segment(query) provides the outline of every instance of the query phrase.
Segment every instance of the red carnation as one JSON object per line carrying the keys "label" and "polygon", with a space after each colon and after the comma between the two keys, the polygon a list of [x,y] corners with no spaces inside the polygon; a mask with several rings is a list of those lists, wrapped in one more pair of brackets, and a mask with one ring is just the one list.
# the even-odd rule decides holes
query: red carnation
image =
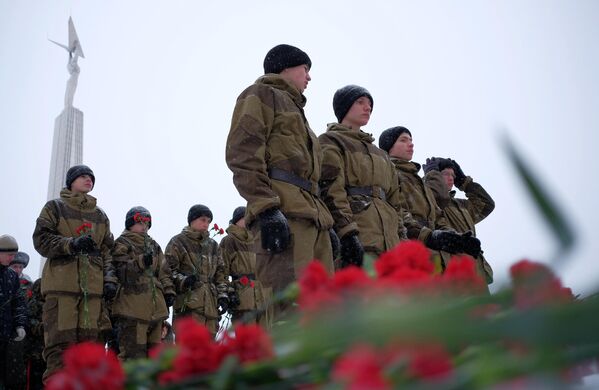
{"label": "red carnation", "polygon": [[527,260],[523,260],[511,266],[510,271],[514,287],[514,291],[515,303],[518,308],[525,309],[543,304],[564,303],[571,302],[574,298],[571,290],[562,286],[560,279],[556,277],[551,269],[545,265]]}
{"label": "red carnation", "polygon": [[392,387],[383,374],[384,368],[379,353],[373,348],[367,345],[357,345],[348,351],[335,362],[332,371],[332,378],[336,381],[345,384],[347,389],[388,389]]}
{"label": "red carnation", "polygon": [[224,229],[222,228],[219,229],[219,234],[222,235],[225,233]]}
{"label": "red carnation", "polygon": [[430,260],[430,252],[421,242],[412,240],[402,242],[392,249],[382,254],[375,263],[375,267],[378,277],[382,278],[390,276],[397,271],[404,268],[419,270],[427,273],[432,274],[434,268],[433,264]]}
{"label": "red carnation", "polygon": [[112,350],[106,351],[103,345],[89,342],[76,344],[68,348],[64,354],[64,368],[51,377],[48,382],[46,389],[54,390],[63,389],[76,389],[80,388],[96,390],[117,389],[121,389],[124,387],[125,375],[120,363]]}
{"label": "red carnation", "polygon": [[362,288],[367,286],[370,284],[371,280],[364,270],[355,266],[349,266],[339,271],[334,274],[331,282],[331,286],[333,290],[338,291],[346,291],[351,289]]}
{"label": "red carnation", "polygon": [[92,224],[89,222],[84,222],[84,223],[75,229],[75,233],[80,236],[85,234],[92,230]]}
{"label": "red carnation", "polygon": [[239,280],[240,284],[242,284],[244,286],[248,285],[249,281],[249,278],[245,275],[243,275]]}
{"label": "red carnation", "polygon": [[435,380],[445,378],[451,373],[453,366],[450,355],[446,352],[444,348],[440,346],[430,345],[432,346],[420,346],[412,352],[408,367],[408,371],[411,376],[418,378]]}
{"label": "red carnation", "polygon": [[274,357],[273,346],[268,334],[257,324],[246,325],[240,324],[235,329],[235,336],[226,335],[223,341],[224,346],[228,354],[233,354],[237,356],[242,363],[256,361],[260,361]]}
{"label": "red carnation", "polygon": [[299,285],[300,291],[298,299],[299,306],[306,310],[316,310],[327,304],[338,302],[339,298],[330,288],[331,281],[326,270],[320,261],[312,260],[304,270],[299,280]]}
{"label": "red carnation", "polygon": [[213,227],[213,231],[214,230],[218,231],[220,229],[218,225],[219,224],[214,223]]}
{"label": "red carnation", "polygon": [[476,269],[475,261],[472,257],[464,255],[465,256],[455,256],[451,258],[444,273],[441,278],[445,287],[453,293],[466,295],[483,293],[486,289],[486,283],[478,273]]}

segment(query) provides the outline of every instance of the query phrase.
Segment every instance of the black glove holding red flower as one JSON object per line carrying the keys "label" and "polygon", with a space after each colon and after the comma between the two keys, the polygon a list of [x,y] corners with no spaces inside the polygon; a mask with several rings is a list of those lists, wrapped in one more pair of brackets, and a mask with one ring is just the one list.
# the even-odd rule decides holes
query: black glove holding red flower
{"label": "black glove holding red flower", "polygon": [[350,265],[354,265],[358,267],[362,267],[363,262],[364,250],[362,245],[358,237],[358,232],[352,232],[345,235],[341,240],[341,250],[342,268],[346,267]]}
{"label": "black glove holding red flower", "polygon": [[287,219],[278,208],[273,208],[263,212],[258,215],[258,219],[260,223],[262,248],[272,252],[277,253],[284,251],[290,245],[290,231]]}
{"label": "black glove holding red flower", "polygon": [[229,292],[229,307],[231,308],[235,308],[239,306],[241,302],[240,301],[239,295],[236,290],[231,292]]}
{"label": "black glove holding red flower", "polygon": [[189,275],[184,279],[183,284],[182,286],[184,290],[188,289],[193,288],[193,287],[197,281],[197,277],[194,275]]}
{"label": "black glove holding red flower", "polygon": [[92,252],[96,249],[96,245],[91,235],[83,235],[72,239],[71,244],[70,242],[72,252],[77,253],[88,253]]}

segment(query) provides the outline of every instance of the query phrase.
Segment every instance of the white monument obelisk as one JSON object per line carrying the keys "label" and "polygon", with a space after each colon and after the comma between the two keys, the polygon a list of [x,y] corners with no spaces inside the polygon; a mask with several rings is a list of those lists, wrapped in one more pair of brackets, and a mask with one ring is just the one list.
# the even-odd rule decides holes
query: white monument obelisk
{"label": "white monument obelisk", "polygon": [[[51,40],[50,41],[66,49],[69,54],[67,69],[70,75],[66,87],[64,102],[64,108],[61,113],[55,120],[52,151],[47,196],[48,200],[59,198],[61,189],[65,186],[66,174],[69,168],[74,165],[82,164],[83,154],[83,112],[73,106],[73,101],[78,81],[80,70],[77,62],[79,57],[85,58],[71,17],[68,22],[69,33],[68,31],[69,41],[68,46],[59,43]],[[40,264],[40,277],[43,270],[46,259],[42,258]]]}
{"label": "white monument obelisk", "polygon": [[82,164],[83,155],[83,112],[73,106],[73,101],[78,81],[80,70],[77,62],[79,57],[85,58],[71,17],[68,22],[69,32],[69,42],[68,47],[52,40],[50,41],[66,49],[69,54],[67,69],[70,74],[66,87],[64,102],[64,109],[55,121],[48,189],[48,200],[58,198],[65,183],[66,172],[73,165]]}

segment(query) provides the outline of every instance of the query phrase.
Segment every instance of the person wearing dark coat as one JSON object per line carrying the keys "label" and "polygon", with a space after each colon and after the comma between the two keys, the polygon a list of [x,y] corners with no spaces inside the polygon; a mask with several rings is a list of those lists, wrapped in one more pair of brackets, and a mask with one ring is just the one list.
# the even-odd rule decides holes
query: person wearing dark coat
{"label": "person wearing dark coat", "polygon": [[25,327],[27,323],[27,309],[25,299],[20,286],[18,274],[11,269],[9,265],[14,258],[18,250],[18,245],[15,239],[9,235],[2,235],[0,238],[0,388],[13,385],[10,375],[11,362],[13,359],[9,357],[10,348],[11,342],[22,342],[26,334]]}

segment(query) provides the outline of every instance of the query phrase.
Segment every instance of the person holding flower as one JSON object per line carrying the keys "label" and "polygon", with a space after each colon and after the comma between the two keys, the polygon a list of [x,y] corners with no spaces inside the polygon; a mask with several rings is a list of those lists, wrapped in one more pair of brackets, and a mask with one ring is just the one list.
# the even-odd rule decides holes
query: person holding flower
{"label": "person holding flower", "polygon": [[[206,326],[215,338],[217,332],[220,315],[227,311],[229,306],[228,289],[228,280],[224,271],[224,264],[218,253],[218,244],[210,236],[209,226],[213,218],[211,210],[206,205],[196,204],[189,209],[188,216],[188,225],[177,235],[170,240],[165,250],[165,256],[171,269],[177,297],[174,304],[174,321],[190,315],[195,319]],[[212,228],[220,233],[220,228]],[[217,310],[220,305],[221,311]]]}
{"label": "person holding flower", "polygon": [[219,245],[219,252],[225,267],[225,275],[230,276],[232,280],[229,292],[231,317],[234,322],[240,321],[244,323],[257,323],[265,327],[269,326],[270,314],[266,307],[271,292],[263,287],[261,282],[256,279],[256,255],[253,251],[254,236],[246,229],[245,220],[246,207],[240,206],[234,210],[229,226],[226,230],[227,234],[221,241]]}
{"label": "person holding flower", "polygon": [[51,200],[46,203],[37,219],[33,237],[34,248],[47,259],[43,268],[41,289],[45,302],[43,308],[43,323],[45,335],[45,345],[43,356],[47,363],[47,368],[44,374],[45,383],[52,374],[63,366],[62,357],[68,346],[87,340],[99,342],[103,298],[109,301],[115,297],[117,290],[117,281],[112,263],[111,251],[114,241],[107,215],[96,204],[96,199],[89,194],[95,183],[94,172],[86,165],[75,165],[68,170],[66,176],[66,186],[62,190],[59,198]]}
{"label": "person holding flower", "polygon": [[147,357],[149,348],[161,342],[162,322],[168,318],[169,314],[168,307],[172,306],[176,296],[171,278],[171,272],[160,246],[148,233],[152,225],[152,218],[150,212],[144,207],[138,206],[130,209],[127,213],[125,219],[125,230],[116,240],[112,253],[113,261],[119,282],[120,288],[111,308],[111,319],[116,332],[119,350],[119,360]]}

